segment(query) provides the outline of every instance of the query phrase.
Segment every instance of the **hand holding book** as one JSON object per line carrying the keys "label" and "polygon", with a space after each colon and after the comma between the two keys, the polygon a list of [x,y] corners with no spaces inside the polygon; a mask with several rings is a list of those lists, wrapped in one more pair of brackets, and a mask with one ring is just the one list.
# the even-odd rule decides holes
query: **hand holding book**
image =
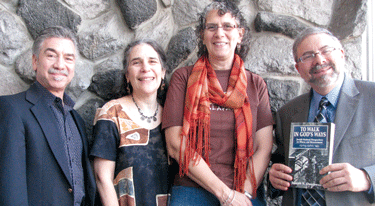
{"label": "hand holding book", "polygon": [[289,156],[288,165],[293,170],[292,174],[293,178],[290,185],[293,187],[309,189],[324,189],[322,185],[318,182],[325,176],[319,173],[320,170],[332,163],[332,156],[334,136],[334,130],[335,126],[334,123],[299,122],[301,123],[291,123],[291,133],[289,149]]}

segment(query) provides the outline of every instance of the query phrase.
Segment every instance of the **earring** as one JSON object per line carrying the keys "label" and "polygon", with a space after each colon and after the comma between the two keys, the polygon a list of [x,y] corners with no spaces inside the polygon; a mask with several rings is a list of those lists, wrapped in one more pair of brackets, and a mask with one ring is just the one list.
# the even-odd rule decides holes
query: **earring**
{"label": "earring", "polygon": [[162,92],[164,92],[165,88],[165,82],[164,78],[162,78],[161,83],[161,87],[160,87]]}

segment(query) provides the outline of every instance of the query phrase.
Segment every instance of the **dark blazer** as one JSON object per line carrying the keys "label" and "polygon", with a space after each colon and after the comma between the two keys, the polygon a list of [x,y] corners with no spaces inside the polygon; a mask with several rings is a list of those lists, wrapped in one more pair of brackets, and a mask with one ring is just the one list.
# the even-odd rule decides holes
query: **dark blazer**
{"label": "dark blazer", "polygon": [[[36,85],[34,83],[27,91],[13,95],[0,97],[0,205],[69,205],[73,205],[72,180],[69,174],[68,161],[63,140],[58,131],[58,124],[53,112],[38,92]],[[82,137],[83,148],[82,165],[84,170],[85,184],[85,205],[93,205],[95,192],[95,181],[91,165],[88,156],[88,143],[83,120],[74,109],[71,113]]]}
{"label": "dark blazer", "polygon": [[[352,79],[346,75],[341,91],[337,107],[335,121],[336,126],[335,131],[333,158],[333,163],[349,163],[357,168],[364,168],[370,177],[373,185],[375,186],[375,87],[375,83],[356,80]],[[307,121],[309,110],[311,96],[311,92],[295,98],[279,109],[276,115],[276,141],[278,148],[271,158],[274,163],[286,163],[288,155],[290,131],[290,126],[291,122],[300,122]],[[326,200],[327,206],[346,205],[350,206],[359,205],[363,206],[368,205],[374,205],[374,195],[369,195],[364,192],[330,192],[326,191]],[[283,196],[283,205],[294,205],[295,198],[296,194],[295,189],[290,188]]]}

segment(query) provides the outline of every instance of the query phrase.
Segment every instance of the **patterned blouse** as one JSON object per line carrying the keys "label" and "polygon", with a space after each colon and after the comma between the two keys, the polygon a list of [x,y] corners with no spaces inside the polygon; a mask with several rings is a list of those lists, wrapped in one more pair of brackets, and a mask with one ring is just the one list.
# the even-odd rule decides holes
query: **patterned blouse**
{"label": "patterned blouse", "polygon": [[143,128],[132,121],[123,109],[123,107],[118,100],[112,100],[105,104],[102,108],[97,110],[96,116],[94,122],[94,141],[90,155],[94,157],[98,157],[114,161],[116,162],[114,183],[120,205],[126,205],[130,206],[137,205],[167,205],[168,189],[168,166],[167,155],[164,136],[161,132],[161,125],[151,130]]}

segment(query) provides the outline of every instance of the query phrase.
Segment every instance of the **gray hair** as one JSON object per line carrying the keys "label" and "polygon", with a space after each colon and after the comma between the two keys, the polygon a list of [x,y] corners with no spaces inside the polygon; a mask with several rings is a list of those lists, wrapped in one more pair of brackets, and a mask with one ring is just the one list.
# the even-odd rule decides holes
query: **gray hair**
{"label": "gray hair", "polygon": [[293,45],[293,53],[294,59],[296,62],[298,61],[297,50],[298,47],[304,39],[312,35],[319,34],[326,34],[331,37],[334,42],[338,44],[341,49],[342,47],[342,46],[339,40],[328,30],[323,28],[315,27],[309,27],[300,33],[296,38]]}
{"label": "gray hair", "polygon": [[208,54],[206,47],[203,43],[202,35],[204,31],[206,22],[206,18],[208,13],[213,10],[218,10],[218,14],[221,16],[226,15],[224,14],[229,13],[234,17],[239,28],[243,28],[244,32],[241,44],[240,43],[240,48],[235,50],[235,53],[239,55],[245,61],[249,48],[250,38],[251,38],[250,34],[250,30],[245,19],[237,6],[233,3],[227,0],[217,0],[205,7],[204,11],[199,14],[199,19],[198,24],[195,31],[198,39],[198,49],[199,49],[197,54],[198,58],[204,55]]}
{"label": "gray hair", "polygon": [[78,43],[77,42],[77,38],[74,32],[71,30],[65,27],[57,26],[53,27],[50,27],[45,29],[40,32],[36,38],[32,47],[32,54],[38,57],[40,52],[41,46],[46,39],[51,38],[61,38],[70,39],[73,43],[75,47],[75,50],[77,50],[78,46],[77,48]]}

